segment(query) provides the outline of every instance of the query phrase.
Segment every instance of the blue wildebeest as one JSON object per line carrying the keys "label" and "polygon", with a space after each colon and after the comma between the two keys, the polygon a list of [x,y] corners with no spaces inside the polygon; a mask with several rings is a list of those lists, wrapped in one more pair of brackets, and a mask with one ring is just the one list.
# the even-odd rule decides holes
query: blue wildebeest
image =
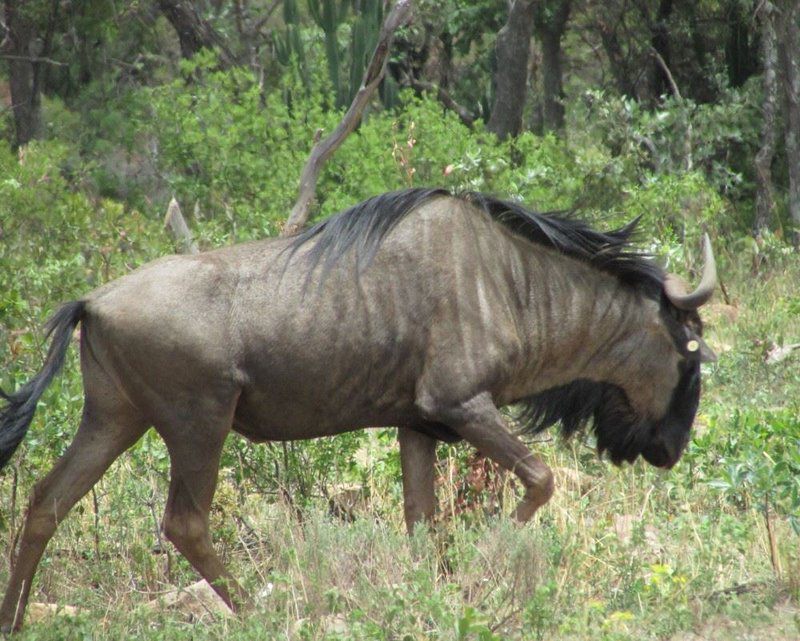
{"label": "blue wildebeest", "polygon": [[5,464],[27,432],[37,401],[62,364],[75,326],[81,325],[80,350],[85,399],[82,421],[68,450],[33,491],[0,615],[4,631],[20,626],[37,564],[57,525],[117,457],[153,426],[165,441],[171,460],[171,479],[163,524],[164,533],[231,607],[241,604],[247,596],[213,551],[207,523],[224,439],[233,430],[254,441],[309,439],[369,426],[398,426],[407,526],[432,517],[434,510],[434,461],[436,440],[465,440],[520,479],[525,492],[513,516],[527,521],[553,493],[553,474],[507,426],[498,408],[518,403],[525,429],[536,432],[559,421],[568,435],[591,423],[599,449],[617,463],[642,457],[659,468],[674,466],[686,444],[700,395],[700,363],[713,357],[701,338],[702,325],[696,309],[711,297],[717,277],[708,238],[701,284],[692,291],[629,246],[634,224],[603,234],[576,220],[534,213],[517,204],[474,193],[455,197],[440,189],[412,189],[373,197],[295,237],[246,243],[200,254],[164,257],[61,307],[48,324],[51,343],[43,369],[27,384],[8,396],[0,418],[0,463]]}

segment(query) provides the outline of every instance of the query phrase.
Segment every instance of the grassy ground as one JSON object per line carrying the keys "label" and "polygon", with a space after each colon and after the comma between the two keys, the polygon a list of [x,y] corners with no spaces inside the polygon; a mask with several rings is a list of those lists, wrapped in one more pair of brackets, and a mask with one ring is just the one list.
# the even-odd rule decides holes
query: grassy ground
{"label": "grassy ground", "polygon": [[[800,638],[800,538],[791,527],[782,503],[745,472],[764,466],[757,452],[748,460],[749,425],[768,431],[768,445],[781,437],[800,451],[800,422],[791,423],[788,435],[775,429],[775,416],[800,417],[800,349],[775,362],[776,347],[800,342],[800,268],[796,256],[776,256],[763,276],[750,276],[749,261],[729,256],[723,274],[729,298],[708,309],[708,340],[720,354],[720,362],[710,368],[694,441],[682,463],[667,474],[640,464],[618,469],[597,460],[587,444],[543,441],[535,447],[557,472],[557,494],[532,523],[520,528],[504,516],[513,504],[514,483],[502,482],[482,494],[477,508],[442,520],[433,533],[420,531],[409,541],[403,530],[398,480],[368,471],[351,523],[331,515],[324,500],[300,509],[233,483],[230,469],[224,472],[213,516],[216,543],[233,571],[257,597],[252,609],[239,618],[189,615],[181,609],[151,608],[147,603],[177,585],[186,586],[197,578],[187,563],[160,539],[157,528],[166,489],[166,463],[156,447],[146,475],[125,456],[61,526],[42,563],[31,600],[79,607],[77,614],[52,616],[27,626],[19,639],[326,639],[560,639],[787,640]],[[462,497],[454,494],[456,450],[442,449],[442,513],[459,512]],[[0,513],[6,516],[7,546],[20,517],[20,499],[12,506],[12,474],[0,478]],[[739,488],[723,482],[734,463],[744,469]],[[366,456],[384,457],[383,446],[371,438]],[[766,478],[780,479],[778,461],[773,461]],[[766,518],[761,501],[765,496],[775,504]],[[8,564],[4,555],[0,582],[5,583]],[[774,460],[779,450],[763,450]]]}

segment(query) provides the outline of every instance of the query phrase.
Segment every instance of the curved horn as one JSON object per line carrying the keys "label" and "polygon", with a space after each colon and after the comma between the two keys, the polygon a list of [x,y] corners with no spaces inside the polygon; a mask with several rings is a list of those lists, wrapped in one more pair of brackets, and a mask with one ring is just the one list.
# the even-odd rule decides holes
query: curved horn
{"label": "curved horn", "polygon": [[664,291],[667,297],[674,306],[680,309],[689,311],[695,310],[707,302],[712,296],[717,284],[717,276],[716,265],[709,236],[705,233],[703,247],[704,263],[701,280],[698,286],[693,292],[687,293],[685,284],[680,278],[668,273],[664,283]]}

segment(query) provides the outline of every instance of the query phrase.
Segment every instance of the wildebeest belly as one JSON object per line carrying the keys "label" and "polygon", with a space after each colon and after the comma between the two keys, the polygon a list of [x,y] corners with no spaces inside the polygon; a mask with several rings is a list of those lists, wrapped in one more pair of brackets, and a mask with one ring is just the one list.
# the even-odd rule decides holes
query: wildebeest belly
{"label": "wildebeest belly", "polygon": [[366,427],[385,427],[415,424],[422,422],[412,402],[398,399],[390,403],[376,398],[373,403],[362,395],[353,396],[348,403],[328,402],[323,395],[315,399],[304,390],[297,394],[287,394],[285,389],[272,394],[254,390],[243,391],[236,408],[233,424],[234,429],[253,441],[273,441],[307,439],[338,434]]}
{"label": "wildebeest belly", "polygon": [[318,408],[305,408],[296,404],[281,406],[272,399],[266,399],[262,402],[244,395],[237,406],[233,424],[233,429],[254,442],[297,440],[335,435],[367,427],[408,427],[438,440],[451,443],[461,440],[460,436],[449,427],[443,424],[423,420],[412,407],[404,411],[397,409],[390,411],[376,407],[369,411],[348,413],[349,417],[342,413],[332,416],[324,405]]}

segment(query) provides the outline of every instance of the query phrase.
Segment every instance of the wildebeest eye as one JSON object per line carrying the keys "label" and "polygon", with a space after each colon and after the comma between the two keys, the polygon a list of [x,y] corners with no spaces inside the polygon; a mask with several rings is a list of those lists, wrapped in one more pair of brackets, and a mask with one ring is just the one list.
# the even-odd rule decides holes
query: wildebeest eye
{"label": "wildebeest eye", "polygon": [[684,346],[686,353],[685,355],[689,360],[701,363],[716,362],[717,357],[713,350],[707,345],[703,339],[698,336],[691,336]]}

